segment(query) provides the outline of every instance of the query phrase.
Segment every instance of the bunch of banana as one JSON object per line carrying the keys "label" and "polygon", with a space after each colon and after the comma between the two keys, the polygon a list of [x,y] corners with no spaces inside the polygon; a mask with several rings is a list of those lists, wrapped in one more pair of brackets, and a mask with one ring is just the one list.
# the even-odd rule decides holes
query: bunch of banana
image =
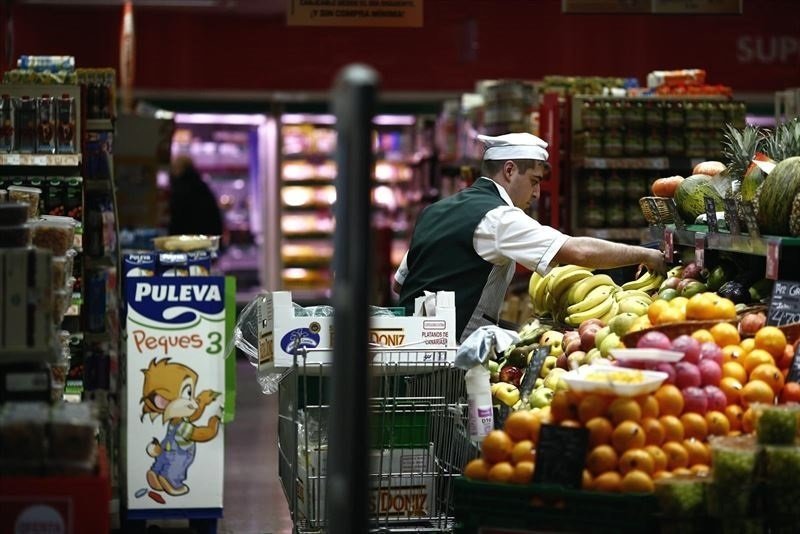
{"label": "bunch of banana", "polygon": [[599,319],[606,323],[619,313],[619,304],[614,295],[620,290],[619,288],[608,275],[600,274],[588,277],[575,284],[568,292],[566,300],[568,305],[563,314],[563,321],[568,325],[576,327],[588,319]]}
{"label": "bunch of banana", "polygon": [[538,315],[550,314],[557,317],[560,311],[566,308],[568,293],[576,284],[587,278],[592,277],[591,270],[575,265],[565,265],[553,268],[548,274],[543,277],[537,273],[532,274],[529,285],[529,291],[534,311]]}
{"label": "bunch of banana", "polygon": [[649,271],[647,271],[637,279],[626,283],[621,286],[623,290],[638,290],[648,294],[657,292],[661,284],[665,279],[663,275],[659,274],[655,274]]}
{"label": "bunch of banana", "polygon": [[632,313],[638,316],[646,314],[649,307],[652,302],[652,297],[647,293],[640,290],[631,289],[627,290],[622,289],[614,295],[619,305],[619,313]]}

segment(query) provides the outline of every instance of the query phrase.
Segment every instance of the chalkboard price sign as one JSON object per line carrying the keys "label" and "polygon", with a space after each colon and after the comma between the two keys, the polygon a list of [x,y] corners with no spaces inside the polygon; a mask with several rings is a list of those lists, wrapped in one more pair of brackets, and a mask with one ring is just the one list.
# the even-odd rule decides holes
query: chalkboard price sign
{"label": "chalkboard price sign", "polygon": [[576,428],[551,425],[542,425],[536,452],[536,469],[534,473],[534,483],[547,484],[556,484],[577,489],[581,487],[583,469],[588,446],[589,431],[585,428]]}
{"label": "chalkboard price sign", "polygon": [[796,282],[781,280],[777,280],[774,285],[772,296],[767,316],[767,324],[777,326],[787,325],[800,322],[800,282]]}
{"label": "chalkboard price sign", "polygon": [[704,199],[707,223],[708,229],[710,233],[718,233],[718,222],[716,214],[716,205],[714,199],[710,197],[706,196]]}
{"label": "chalkboard price sign", "polygon": [[800,382],[800,345],[798,345],[793,358],[786,381],[789,382]]}
{"label": "chalkboard price sign", "polygon": [[536,348],[525,372],[522,382],[519,387],[521,398],[527,399],[533,389],[536,380],[539,376],[546,357],[550,354],[550,345],[544,345]]}
{"label": "chalkboard price sign", "polygon": [[733,235],[739,235],[741,231],[740,223],[738,213],[738,208],[735,199],[729,198],[725,198],[724,203],[725,218],[729,232]]}

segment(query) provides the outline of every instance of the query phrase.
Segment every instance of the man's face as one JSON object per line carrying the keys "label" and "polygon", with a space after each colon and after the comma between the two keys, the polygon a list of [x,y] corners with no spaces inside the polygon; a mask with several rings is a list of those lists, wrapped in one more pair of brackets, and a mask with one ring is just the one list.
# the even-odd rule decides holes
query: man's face
{"label": "man's face", "polygon": [[504,170],[505,176],[507,180],[506,190],[510,197],[515,207],[525,210],[530,206],[533,201],[539,197],[540,193],[540,182],[544,178],[545,170],[544,164],[538,163],[532,168],[527,170],[525,173],[520,173],[518,167],[511,161],[505,163]]}

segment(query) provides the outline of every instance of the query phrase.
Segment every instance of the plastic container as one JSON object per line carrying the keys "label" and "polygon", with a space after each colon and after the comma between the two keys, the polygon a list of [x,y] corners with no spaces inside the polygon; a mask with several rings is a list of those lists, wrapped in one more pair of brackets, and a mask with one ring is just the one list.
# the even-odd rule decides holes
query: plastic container
{"label": "plastic container", "polygon": [[610,351],[616,360],[623,361],[665,362],[678,362],[685,356],[682,352],[667,350],[647,348],[625,348],[623,349],[611,349]]}
{"label": "plastic container", "polygon": [[494,425],[490,379],[491,372],[482,365],[478,365],[466,372],[465,377],[468,405],[468,422],[470,439],[474,442],[480,442],[494,429]]}
{"label": "plastic container", "polygon": [[96,461],[97,447],[95,436],[97,424],[92,415],[90,405],[65,403],[54,406],[52,413],[49,434],[49,452],[47,460],[47,469],[50,474],[75,474],[88,473],[92,471]]}
{"label": "plastic container", "polygon": [[753,407],[756,417],[756,434],[758,438],[758,443],[765,445],[790,445],[794,443],[797,432],[798,424],[798,417],[800,414],[800,405],[775,405],[757,404]]}
{"label": "plastic container", "polygon": [[717,484],[734,486],[751,484],[754,479],[759,449],[754,436],[750,435],[745,436],[715,437],[708,441],[711,449],[714,480]]}
{"label": "plastic container", "polygon": [[23,224],[24,225],[12,226],[0,226],[0,248],[17,248],[29,246],[31,241],[31,230],[29,225]]}
{"label": "plastic container", "polygon": [[[52,259],[52,286],[54,290],[67,289],[71,289],[74,282],[72,275],[73,260],[71,255],[66,255],[64,256],[54,256]],[[73,279],[73,284],[68,284],[69,279]]]}
{"label": "plastic container", "polygon": [[29,207],[26,203],[18,202],[3,202],[3,198],[0,198],[0,227],[5,226],[16,226],[24,224],[28,218]]}
{"label": "plastic container", "polygon": [[598,393],[622,396],[636,396],[650,393],[658,389],[668,377],[666,373],[654,371],[637,370],[611,366],[595,365],[588,365],[568,372],[562,375],[565,382],[569,385],[570,389],[577,392]]}
{"label": "plastic container", "polygon": [[8,195],[7,190],[4,189],[0,189],[0,204],[4,203],[7,201],[7,197]]}
{"label": "plastic container", "polygon": [[35,402],[13,402],[6,404],[4,408],[0,413],[0,474],[7,475],[40,475],[46,452],[46,428],[49,416],[49,410],[47,404]]}
{"label": "plastic container", "polygon": [[32,241],[35,246],[46,249],[51,250],[54,256],[64,256],[68,250],[72,248],[74,240],[76,221],[69,217],[48,216],[32,223],[33,231]]}
{"label": "plastic container", "polygon": [[696,517],[706,514],[706,493],[709,483],[708,479],[693,477],[671,477],[655,481],[655,494],[658,500],[662,513],[669,517]]}
{"label": "plastic container", "polygon": [[72,296],[72,292],[65,289],[61,289],[53,291],[53,299],[52,312],[54,324],[59,326],[63,321],[64,317],[71,303]]}
{"label": "plastic container", "polygon": [[21,186],[11,186],[7,188],[8,196],[8,201],[15,202],[22,202],[28,204],[28,219],[35,219],[39,217],[39,204],[41,193],[41,189],[33,187]]}
{"label": "plastic container", "polygon": [[154,246],[157,251],[172,252],[187,252],[201,250],[210,250],[216,245],[218,249],[219,238],[214,236],[196,235],[178,235],[176,236],[166,236],[158,237],[153,239]]}

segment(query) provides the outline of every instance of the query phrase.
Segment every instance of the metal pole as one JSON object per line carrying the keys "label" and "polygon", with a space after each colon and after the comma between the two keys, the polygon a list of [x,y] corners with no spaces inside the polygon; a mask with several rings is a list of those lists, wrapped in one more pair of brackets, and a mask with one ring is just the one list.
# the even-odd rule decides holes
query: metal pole
{"label": "metal pole", "polygon": [[377,92],[378,74],[365,65],[350,65],[338,74],[333,99],[333,108],[337,118],[337,152],[336,207],[333,301],[335,307],[331,407],[329,430],[329,454],[327,480],[327,515],[330,534],[353,534],[366,532],[368,528],[367,476],[368,456],[368,413],[367,408],[369,371],[368,334],[368,306],[371,266],[370,198],[372,169],[371,132]]}

